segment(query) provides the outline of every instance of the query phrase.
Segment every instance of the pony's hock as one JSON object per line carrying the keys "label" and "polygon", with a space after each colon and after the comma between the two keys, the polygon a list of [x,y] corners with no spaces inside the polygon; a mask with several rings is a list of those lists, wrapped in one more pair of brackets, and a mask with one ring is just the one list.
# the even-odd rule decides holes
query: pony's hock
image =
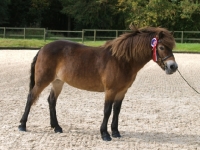
{"label": "pony's hock", "polygon": [[118,118],[120,111],[122,102],[127,91],[135,79],[138,71],[148,62],[152,59],[168,74],[174,73],[178,67],[175,61],[172,51],[175,45],[175,41],[172,34],[167,30],[163,28],[146,27],[148,28],[135,29],[135,27],[131,33],[126,33],[115,39],[107,42],[103,46],[97,47],[91,47],[68,41],[56,41],[48,44],[39,50],[37,54],[34,58],[31,67],[30,84],[29,93],[24,113],[20,121],[21,123],[18,130],[26,131],[26,123],[32,104],[35,103],[41,92],[51,83],[52,87],[48,99],[50,115],[50,124],[55,132],[62,132],[62,128],[59,126],[56,114],[56,103],[59,95],[65,82],[77,88],[90,91],[105,92],[104,117],[100,129],[102,139],[109,142],[111,139],[110,135],[107,130],[107,126],[111,111],[113,108],[113,116],[111,125],[112,137],[121,137],[118,127]]}

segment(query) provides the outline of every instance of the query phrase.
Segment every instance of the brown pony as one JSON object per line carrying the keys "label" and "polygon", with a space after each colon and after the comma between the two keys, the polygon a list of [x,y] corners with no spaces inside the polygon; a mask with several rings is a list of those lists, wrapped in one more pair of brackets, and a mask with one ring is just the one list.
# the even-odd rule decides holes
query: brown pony
{"label": "brown pony", "polygon": [[121,137],[118,127],[118,118],[120,111],[122,102],[127,91],[135,79],[138,71],[148,62],[152,59],[152,55],[157,58],[153,60],[168,74],[174,73],[178,67],[175,61],[172,51],[175,45],[175,41],[172,34],[167,30],[163,28],[145,27],[147,28],[135,29],[132,32],[123,34],[119,37],[113,40],[106,42],[105,45],[98,47],[91,47],[68,41],[61,41],[61,40],[50,43],[46,45],[38,51],[37,55],[35,56],[31,65],[30,88],[24,113],[20,121],[19,130],[22,131],[26,131],[26,124],[32,103],[35,103],[41,92],[51,83],[52,87],[48,99],[50,114],[50,124],[55,132],[62,132],[62,128],[58,124],[56,113],[56,102],[59,95],[65,82],[74,87],[81,89],[90,91],[105,92],[104,117],[100,129],[102,139],[109,142],[111,139],[110,135],[107,130],[107,123],[113,107],[113,115],[111,127],[112,133],[112,137]]}

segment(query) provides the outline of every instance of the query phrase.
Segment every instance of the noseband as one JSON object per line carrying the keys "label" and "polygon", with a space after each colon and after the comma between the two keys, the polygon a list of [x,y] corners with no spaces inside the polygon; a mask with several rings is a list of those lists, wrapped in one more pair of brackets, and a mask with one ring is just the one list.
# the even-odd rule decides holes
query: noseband
{"label": "noseband", "polygon": [[163,58],[160,57],[158,53],[158,50],[156,50],[156,51],[158,58],[160,58],[162,62],[163,62],[169,58],[174,56],[175,55],[171,54]]}

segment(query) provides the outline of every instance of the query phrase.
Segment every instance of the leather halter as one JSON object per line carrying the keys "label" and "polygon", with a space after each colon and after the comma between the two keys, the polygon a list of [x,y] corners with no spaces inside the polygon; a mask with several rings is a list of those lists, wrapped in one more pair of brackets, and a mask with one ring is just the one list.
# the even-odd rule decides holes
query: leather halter
{"label": "leather halter", "polygon": [[161,67],[161,68],[165,70],[166,67],[167,69],[167,65],[163,62],[166,60],[171,57],[174,57],[173,53],[163,58],[160,57],[158,51],[157,47],[156,49],[156,53],[159,60],[160,59],[162,64]]}
{"label": "leather halter", "polygon": [[[167,69],[167,65],[163,62],[166,61],[168,58],[173,57],[174,57],[173,53],[172,53],[169,55],[163,58],[161,57],[160,56],[158,52],[158,45],[157,43],[156,46],[156,54],[159,61],[159,58],[162,64],[161,67],[162,68],[165,70],[166,67]],[[159,43],[162,41],[158,40],[158,43]]]}
{"label": "leather halter", "polygon": [[163,58],[160,57],[158,53],[158,49],[157,51],[157,55],[161,60],[163,62],[169,58],[174,56],[175,55],[171,54]]}
{"label": "leather halter", "polygon": [[152,57],[153,61],[157,62],[160,58],[160,60],[162,65],[161,64],[161,68],[165,70],[165,68],[167,68],[166,64],[163,62],[165,61],[169,58],[174,56],[173,53],[163,58],[160,57],[158,51],[158,43],[160,42],[157,38],[153,38],[151,42],[152,50]]}

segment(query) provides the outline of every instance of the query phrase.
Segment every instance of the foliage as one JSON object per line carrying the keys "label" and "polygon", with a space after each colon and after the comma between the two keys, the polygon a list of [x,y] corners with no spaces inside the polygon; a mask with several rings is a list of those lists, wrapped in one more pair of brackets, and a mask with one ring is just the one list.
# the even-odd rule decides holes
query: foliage
{"label": "foliage", "polygon": [[63,6],[62,12],[68,15],[74,19],[76,23],[75,26],[76,29],[88,28],[109,29],[123,29],[124,27],[124,21],[123,14],[119,10],[118,5],[118,1],[116,0],[83,0],[79,1],[69,0],[60,0]]}
{"label": "foliage", "polygon": [[45,13],[45,11],[47,11],[50,5],[50,2],[47,0],[31,0],[31,6],[30,6],[28,14],[32,20],[31,19],[30,24],[33,28],[33,26],[38,27],[42,26],[41,25],[42,20]]}
{"label": "foliage", "polygon": [[[126,26],[131,23],[132,23],[139,27],[148,26],[160,26],[165,27],[172,30],[199,30],[200,28],[200,22],[197,22],[197,18],[200,17],[200,4],[198,1],[186,0],[138,0],[134,1],[130,0],[120,0],[120,3],[124,5],[124,11],[125,11],[127,15],[126,22]],[[195,22],[195,27],[194,25]]]}
{"label": "foliage", "polygon": [[131,22],[132,23],[139,27],[148,26],[161,26],[169,29],[170,30],[200,30],[200,22],[198,21],[200,17],[200,0],[131,0],[64,0],[0,0],[0,11],[1,15],[0,20],[0,25],[4,25],[14,27],[44,27],[50,29],[57,29],[80,30],[85,28],[94,29],[127,29]]}
{"label": "foliage", "polygon": [[8,11],[8,5],[10,2],[10,0],[0,0],[0,15],[1,13],[0,21],[0,25],[6,24],[8,21],[9,16]]}
{"label": "foliage", "polygon": [[196,30],[200,30],[200,22],[198,21],[200,16],[200,1],[198,0],[182,0],[184,1],[180,1],[179,6],[177,11],[177,15],[175,25],[176,26],[175,30]]}
{"label": "foliage", "polygon": [[28,17],[27,12],[29,11],[30,5],[31,0],[10,0],[10,3],[8,7],[9,11],[8,9],[9,17],[9,24],[10,26],[19,27],[24,27],[28,26],[29,15]]}

